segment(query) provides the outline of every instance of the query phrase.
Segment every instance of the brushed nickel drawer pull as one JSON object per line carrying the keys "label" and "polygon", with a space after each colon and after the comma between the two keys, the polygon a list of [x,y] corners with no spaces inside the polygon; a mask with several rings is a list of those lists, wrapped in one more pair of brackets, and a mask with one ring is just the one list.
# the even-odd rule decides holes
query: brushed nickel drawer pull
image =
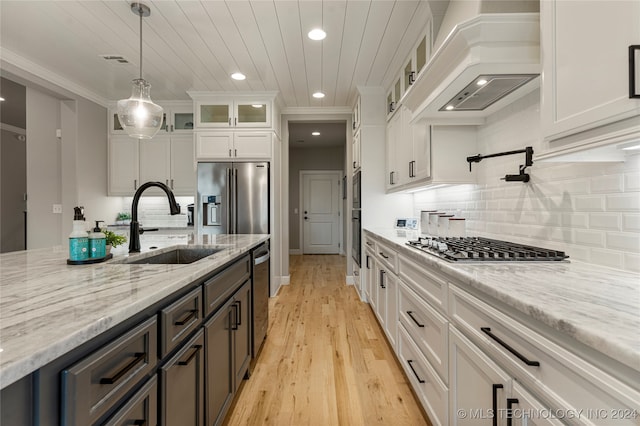
{"label": "brushed nickel drawer pull", "polygon": [[107,384],[111,385],[117,382],[131,370],[137,365],[141,362],[145,360],[147,354],[145,352],[141,353],[134,353],[135,358],[128,364],[114,375],[113,377],[101,378],[100,380],[100,384]]}
{"label": "brushed nickel drawer pull", "polygon": [[413,320],[418,327],[424,328],[426,326],[423,324],[419,323],[415,317],[413,315],[413,311],[406,311],[407,315]]}
{"label": "brushed nickel drawer pull", "polygon": [[481,331],[485,333],[495,341],[502,346],[527,365],[530,366],[540,366],[540,363],[537,361],[533,361],[529,360],[524,356],[517,351],[512,347],[491,332],[491,328],[487,327],[481,327]]}
{"label": "brushed nickel drawer pull", "polygon": [[189,311],[187,315],[184,319],[177,321],[176,320],[173,325],[180,326],[187,324],[191,319],[195,318],[198,311],[197,309],[193,309]]}
{"label": "brushed nickel drawer pull", "polygon": [[176,364],[183,366],[184,366],[188,365],[200,350],[202,347],[202,345],[194,345],[193,347],[195,350],[191,353],[187,359],[183,361],[180,361]]}
{"label": "brushed nickel drawer pull", "polygon": [[412,367],[413,360],[407,360],[407,362],[414,375],[420,384],[421,383],[425,383],[425,380],[421,379],[418,375],[413,366]]}

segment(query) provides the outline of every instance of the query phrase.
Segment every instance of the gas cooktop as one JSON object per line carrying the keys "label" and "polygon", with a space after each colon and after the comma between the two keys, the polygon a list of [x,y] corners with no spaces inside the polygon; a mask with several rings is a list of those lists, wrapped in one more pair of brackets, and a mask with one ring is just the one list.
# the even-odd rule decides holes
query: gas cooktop
{"label": "gas cooktop", "polygon": [[486,261],[562,261],[568,259],[568,255],[560,251],[503,241],[479,237],[421,237],[416,240],[408,241],[407,245],[449,261],[456,262],[461,261],[465,262]]}

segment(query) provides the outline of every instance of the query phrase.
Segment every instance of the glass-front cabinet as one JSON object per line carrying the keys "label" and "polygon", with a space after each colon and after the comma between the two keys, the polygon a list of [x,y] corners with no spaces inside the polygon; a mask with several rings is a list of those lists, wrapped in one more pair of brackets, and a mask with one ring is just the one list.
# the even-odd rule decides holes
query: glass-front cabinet
{"label": "glass-front cabinet", "polygon": [[203,101],[197,102],[196,112],[197,114],[197,126],[209,128],[218,127],[271,127],[271,101],[259,100],[221,100],[219,101]]}
{"label": "glass-front cabinet", "polygon": [[[194,121],[193,104],[190,102],[180,102],[169,101],[165,102],[157,102],[163,109],[163,123],[157,135],[164,133],[192,133],[194,126]],[[115,106],[110,109],[109,125],[111,134],[126,134],[121,125],[117,115]]]}

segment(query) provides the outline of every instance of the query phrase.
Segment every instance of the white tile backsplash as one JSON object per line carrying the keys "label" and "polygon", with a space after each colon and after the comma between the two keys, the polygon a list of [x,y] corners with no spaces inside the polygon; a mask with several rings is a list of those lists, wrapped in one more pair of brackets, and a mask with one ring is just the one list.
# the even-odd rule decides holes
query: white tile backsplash
{"label": "white tile backsplash", "polygon": [[[154,227],[163,228],[179,228],[186,227],[188,222],[187,209],[188,204],[193,203],[193,197],[176,197],[176,202],[181,206],[181,213],[177,215],[170,215],[169,210],[169,204],[166,197],[145,196],[140,198],[138,205],[138,220],[141,225],[148,228]],[[123,197],[123,207],[121,211],[131,213],[132,201],[132,197]]]}
{"label": "white tile backsplash", "polygon": [[[460,216],[467,218],[467,234],[507,240],[563,250],[573,259],[619,269],[640,271],[640,154],[629,156],[625,162],[582,163],[536,162],[534,152],[534,165],[526,170],[532,175],[530,183],[506,182],[499,179],[506,174],[516,174],[524,159],[517,155],[487,159],[472,166],[477,170],[478,184],[442,188],[414,193],[414,214],[419,217],[420,210],[459,211]],[[489,154],[532,146],[536,152],[542,150],[541,133],[539,127],[539,92],[536,91],[487,118],[487,124],[478,127],[478,153]]]}

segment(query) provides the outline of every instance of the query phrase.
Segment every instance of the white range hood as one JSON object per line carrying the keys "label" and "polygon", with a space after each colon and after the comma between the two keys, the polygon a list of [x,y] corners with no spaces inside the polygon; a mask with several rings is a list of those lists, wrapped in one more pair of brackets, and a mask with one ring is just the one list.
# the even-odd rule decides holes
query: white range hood
{"label": "white range hood", "polygon": [[[539,13],[535,12],[520,13],[479,13],[447,28],[445,16],[440,32],[449,31],[436,42],[436,51],[401,102],[413,112],[412,121],[425,119],[433,124],[483,124],[486,116],[490,115],[517,99],[539,87],[540,61],[540,38]],[[483,1],[476,1],[476,11],[481,10]],[[519,2],[498,2],[493,4],[514,4]],[[455,10],[450,15],[456,15]]]}

